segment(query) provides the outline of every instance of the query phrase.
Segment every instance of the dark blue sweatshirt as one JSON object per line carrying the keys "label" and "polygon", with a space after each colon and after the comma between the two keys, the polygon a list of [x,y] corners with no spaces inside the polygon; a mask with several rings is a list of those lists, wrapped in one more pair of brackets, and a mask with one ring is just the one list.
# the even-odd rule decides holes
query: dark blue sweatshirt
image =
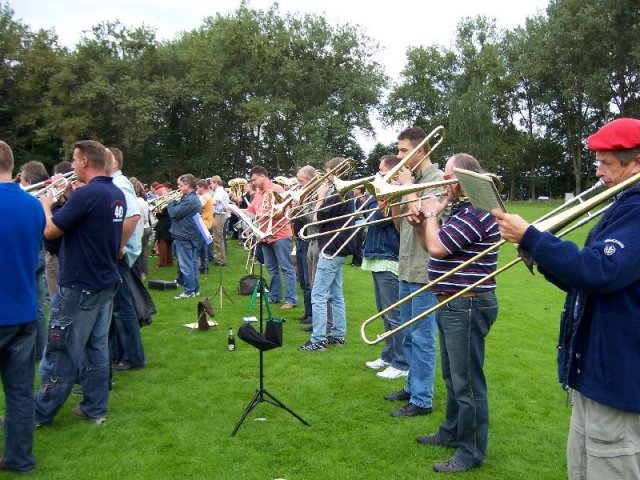
{"label": "dark blue sweatshirt", "polygon": [[538,264],[541,272],[554,284],[568,292],[561,321],[558,349],[558,373],[562,386],[573,388],[594,401],[625,411],[640,414],[640,186],[622,192],[588,235],[584,248],[580,249],[573,243],[561,240],[549,233],[541,232],[530,226],[521,240],[520,247],[529,252]]}

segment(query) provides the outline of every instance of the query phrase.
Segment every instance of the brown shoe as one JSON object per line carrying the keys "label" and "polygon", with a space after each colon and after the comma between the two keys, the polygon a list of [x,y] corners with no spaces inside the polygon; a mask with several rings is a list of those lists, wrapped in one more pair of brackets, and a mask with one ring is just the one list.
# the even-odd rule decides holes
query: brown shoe
{"label": "brown shoe", "polygon": [[285,303],[280,306],[280,309],[289,309],[297,307],[297,305],[294,305],[289,303]]}
{"label": "brown shoe", "polygon": [[79,405],[75,405],[72,410],[72,413],[74,417],[92,422],[98,425],[103,425],[106,421],[106,417],[90,417],[83,411]]}

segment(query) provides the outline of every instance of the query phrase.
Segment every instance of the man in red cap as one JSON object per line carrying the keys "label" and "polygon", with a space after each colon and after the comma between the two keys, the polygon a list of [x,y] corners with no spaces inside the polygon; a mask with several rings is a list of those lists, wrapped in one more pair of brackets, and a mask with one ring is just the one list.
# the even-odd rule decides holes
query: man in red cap
{"label": "man in red cap", "polygon": [[[565,389],[569,389],[573,405],[567,450],[568,473],[570,479],[621,478],[640,478],[640,194],[640,187],[635,184],[618,195],[597,224],[589,233],[582,249],[547,232],[541,232],[519,217],[494,210],[503,237],[517,244],[532,256],[542,274],[550,281],[567,292],[561,323],[558,350],[559,379]],[[623,118],[608,123],[588,139],[588,148],[595,152],[598,167],[596,173],[608,189],[640,173],[640,119]]]}

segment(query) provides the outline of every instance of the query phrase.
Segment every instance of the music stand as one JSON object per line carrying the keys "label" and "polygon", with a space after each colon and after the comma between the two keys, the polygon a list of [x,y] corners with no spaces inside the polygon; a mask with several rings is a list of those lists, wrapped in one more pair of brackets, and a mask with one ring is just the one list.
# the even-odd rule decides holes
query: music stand
{"label": "music stand", "polygon": [[[267,391],[264,387],[264,365],[263,350],[259,348],[259,386],[235,427],[231,436],[235,435],[247,416],[255,406],[263,402],[267,402],[272,404],[287,411],[305,425],[310,427],[310,424]],[[263,321],[263,300],[266,294],[262,280],[262,264],[260,264],[260,278],[257,282],[256,288],[259,293],[259,329],[261,335],[264,332]]]}

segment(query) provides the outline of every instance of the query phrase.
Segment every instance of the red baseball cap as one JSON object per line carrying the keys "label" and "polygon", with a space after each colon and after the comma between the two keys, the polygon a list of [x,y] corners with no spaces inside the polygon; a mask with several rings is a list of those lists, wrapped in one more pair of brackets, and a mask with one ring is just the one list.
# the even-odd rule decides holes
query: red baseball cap
{"label": "red baseball cap", "polygon": [[588,149],[594,151],[614,151],[631,149],[640,146],[640,120],[632,118],[620,118],[607,123],[594,134],[588,137],[587,142]]}
{"label": "red baseball cap", "polygon": [[159,184],[154,187],[154,190],[158,190],[162,188],[166,188],[164,184]]}

